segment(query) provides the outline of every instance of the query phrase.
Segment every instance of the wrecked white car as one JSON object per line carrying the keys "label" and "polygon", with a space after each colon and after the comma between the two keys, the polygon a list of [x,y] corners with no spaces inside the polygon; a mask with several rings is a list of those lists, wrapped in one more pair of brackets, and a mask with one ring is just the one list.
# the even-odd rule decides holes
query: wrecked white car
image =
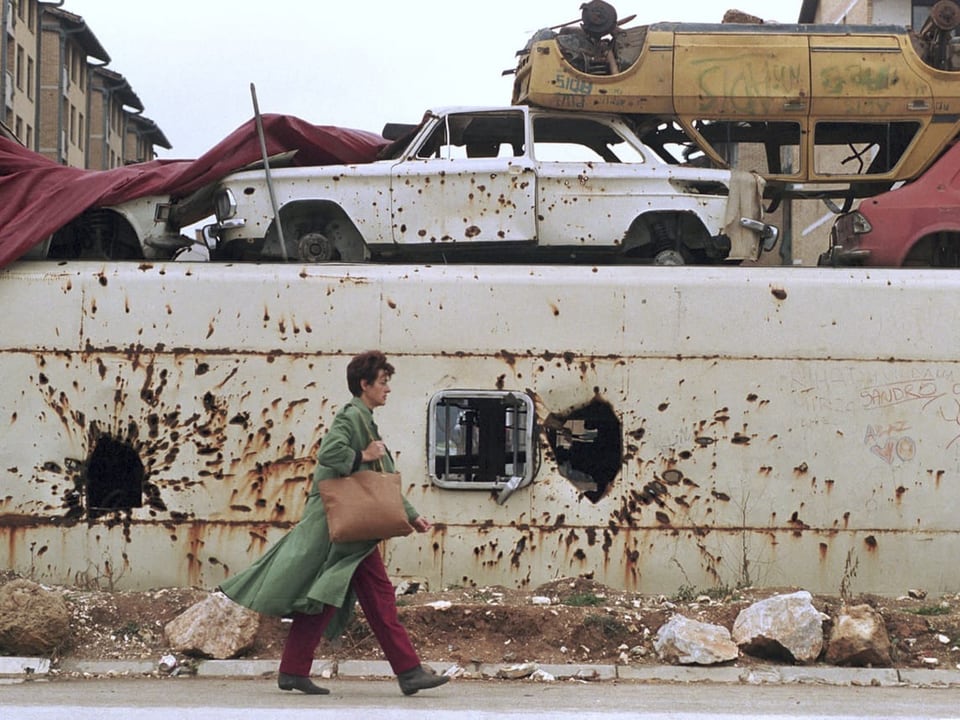
{"label": "wrecked white car", "polygon": [[234,173],[222,179],[212,193],[217,222],[204,230],[211,258],[225,260],[343,262],[410,260],[504,262],[633,262],[665,264],[707,264],[752,259],[774,246],[779,231],[762,220],[762,180],[754,175],[681,164],[662,147],[657,150],[643,143],[629,120],[619,116],[515,107],[429,111],[419,126],[387,126],[383,134],[394,141],[374,162],[316,167],[275,167]]}

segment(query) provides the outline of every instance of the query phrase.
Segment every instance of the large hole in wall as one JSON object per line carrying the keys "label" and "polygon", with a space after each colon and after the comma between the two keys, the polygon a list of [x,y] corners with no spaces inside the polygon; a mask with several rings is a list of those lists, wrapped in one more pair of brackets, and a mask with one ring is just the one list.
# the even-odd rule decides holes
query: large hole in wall
{"label": "large hole in wall", "polygon": [[145,476],[144,466],[137,452],[131,445],[107,436],[100,436],[87,462],[86,479],[87,510],[90,517],[96,517],[107,512],[142,507]]}
{"label": "large hole in wall", "polygon": [[552,414],[544,424],[548,440],[557,463],[559,472],[580,490],[585,497],[595,503],[604,495],[622,468],[622,425],[610,405],[600,399],[594,401],[565,415]]}

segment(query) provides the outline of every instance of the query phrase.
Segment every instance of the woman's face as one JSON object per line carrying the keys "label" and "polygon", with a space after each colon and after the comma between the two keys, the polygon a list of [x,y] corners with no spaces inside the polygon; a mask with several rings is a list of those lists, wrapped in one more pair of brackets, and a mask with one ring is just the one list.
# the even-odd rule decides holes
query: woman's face
{"label": "woman's face", "polygon": [[360,380],[361,388],[361,399],[369,409],[373,409],[385,405],[387,400],[387,397],[391,390],[389,384],[390,376],[385,371],[380,370],[377,378],[372,384],[364,380]]}

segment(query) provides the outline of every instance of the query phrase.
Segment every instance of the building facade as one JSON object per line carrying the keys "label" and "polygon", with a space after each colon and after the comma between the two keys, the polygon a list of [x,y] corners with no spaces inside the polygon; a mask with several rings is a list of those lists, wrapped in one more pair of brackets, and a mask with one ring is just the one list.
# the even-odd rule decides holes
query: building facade
{"label": "building facade", "polygon": [[107,169],[128,163],[146,161],[156,157],[155,147],[171,148],[169,142],[153,121],[139,116],[144,107],[128,82],[121,74],[105,67],[112,60],[83,18],[64,9],[63,2],[41,2],[37,0],[0,0],[0,93],[3,97],[3,111],[0,115],[0,125],[21,144],[61,164],[92,169]]}
{"label": "building facade", "polygon": [[29,147],[35,147],[37,123],[37,80],[39,37],[39,3],[35,0],[0,0],[0,21],[4,30],[0,34],[0,94],[3,98],[3,111],[0,118],[10,133],[23,144]]}

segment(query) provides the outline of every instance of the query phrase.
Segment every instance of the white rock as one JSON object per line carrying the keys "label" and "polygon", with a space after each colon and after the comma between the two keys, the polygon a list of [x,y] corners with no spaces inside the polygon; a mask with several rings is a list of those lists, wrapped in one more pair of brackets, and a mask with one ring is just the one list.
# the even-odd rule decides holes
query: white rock
{"label": "white rock", "polygon": [[197,654],[218,659],[226,659],[239,656],[253,644],[260,625],[260,617],[258,613],[234,603],[221,593],[215,591],[165,625],[164,632],[172,650],[189,654]]}
{"label": "white rock", "polygon": [[551,605],[551,600],[549,597],[541,596],[532,596],[531,599],[531,603],[535,605]]}
{"label": "white rock", "polygon": [[742,650],[756,656],[778,655],[785,651],[797,662],[808,663],[815,661],[823,648],[823,622],[829,618],[813,606],[811,593],[804,591],[774,596],[755,603],[740,612],[735,621],[732,634],[733,639]]}
{"label": "white rock", "polygon": [[555,682],[556,680],[555,676],[541,669],[538,669],[529,676],[531,680],[539,682]]}
{"label": "white rock", "polygon": [[726,662],[734,660],[739,656],[739,649],[732,640],[729,631],[724,627],[692,620],[680,615],[676,615],[660,628],[654,641],[654,647],[662,660],[684,664],[695,664],[706,665]]}
{"label": "white rock", "polygon": [[528,662],[513,665],[501,668],[497,673],[497,677],[505,679],[518,679],[527,677],[531,675],[539,669],[536,663]]}
{"label": "white rock", "polygon": [[446,610],[452,607],[452,602],[445,600],[440,600],[425,604],[428,605],[427,606],[437,610],[442,611]]}

